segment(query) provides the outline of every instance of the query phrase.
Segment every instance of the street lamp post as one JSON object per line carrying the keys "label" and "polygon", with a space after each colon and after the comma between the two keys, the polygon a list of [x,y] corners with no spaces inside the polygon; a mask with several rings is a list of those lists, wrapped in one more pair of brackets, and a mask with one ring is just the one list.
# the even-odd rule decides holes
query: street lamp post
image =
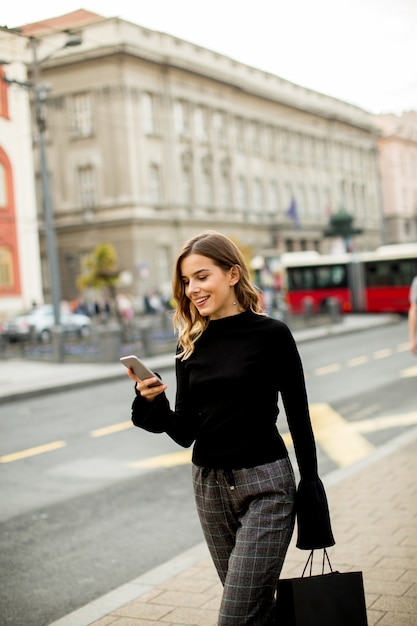
{"label": "street lamp post", "polygon": [[43,213],[45,222],[45,230],[51,294],[54,318],[54,328],[55,338],[53,336],[54,360],[62,361],[62,349],[60,315],[61,289],[59,271],[59,262],[57,252],[52,203],[51,198],[45,139],[46,129],[46,122],[42,106],[46,95],[47,87],[40,83],[40,66],[37,55],[38,41],[32,36],[29,41],[32,52],[33,89],[35,98],[35,116],[38,132],[38,143],[40,163]]}

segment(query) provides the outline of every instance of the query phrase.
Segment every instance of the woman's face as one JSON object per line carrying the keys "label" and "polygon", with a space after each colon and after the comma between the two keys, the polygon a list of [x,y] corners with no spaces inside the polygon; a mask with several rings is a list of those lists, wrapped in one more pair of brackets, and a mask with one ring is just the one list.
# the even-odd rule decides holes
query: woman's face
{"label": "woman's face", "polygon": [[224,270],[215,264],[212,259],[202,255],[192,253],[182,260],[181,267],[181,275],[185,288],[185,293],[202,316],[212,319],[218,319],[236,314],[239,310],[237,305],[232,303],[236,302],[234,286],[239,280],[238,269],[234,266],[228,270]]}

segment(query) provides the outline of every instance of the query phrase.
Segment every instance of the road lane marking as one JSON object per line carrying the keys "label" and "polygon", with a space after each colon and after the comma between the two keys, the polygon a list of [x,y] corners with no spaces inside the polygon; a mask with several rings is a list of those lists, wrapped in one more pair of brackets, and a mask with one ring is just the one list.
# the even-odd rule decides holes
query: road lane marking
{"label": "road lane marking", "polygon": [[324,451],[328,457],[332,459],[339,467],[346,467],[367,456],[374,450],[374,446],[358,433],[353,430],[348,422],[328,404],[322,403],[318,403],[310,405],[310,412],[316,441]]}
{"label": "road lane marking", "polygon": [[403,343],[398,345],[397,348],[397,352],[404,352],[409,350],[410,349],[410,345],[407,341],[407,343]]}
{"label": "road lane marking", "polygon": [[365,355],[357,357],[353,358],[352,358],[347,361],[347,365],[350,367],[353,367],[361,365],[366,363],[369,361],[369,357]]}
{"label": "road lane marking", "polygon": [[353,416],[351,415],[356,420],[358,420],[372,413],[376,413],[381,408],[381,404],[375,404],[367,407],[365,407],[361,410],[359,410],[355,411]]}
{"label": "road lane marking", "polygon": [[359,408],[360,406],[360,404],[356,402],[355,403],[347,404],[342,406],[340,410],[341,415],[342,414],[346,414],[347,413],[349,414],[353,412]]}
{"label": "road lane marking", "polygon": [[350,422],[352,429],[362,433],[369,433],[386,429],[417,424],[417,410],[409,413],[385,416],[377,417],[357,422]]}
{"label": "road lane marking", "polygon": [[373,353],[373,358],[376,359],[380,359],[385,358],[392,355],[393,353],[392,349],[387,349],[382,349],[377,351]]}
{"label": "road lane marking", "polygon": [[339,371],[341,369],[341,365],[336,363],[337,364],[333,364],[326,366],[321,367],[314,370],[314,374],[318,376],[320,376]]}
{"label": "road lane marking", "polygon": [[400,377],[403,378],[409,377],[413,377],[417,376],[417,365],[403,370],[400,373]]}
{"label": "road lane marking", "polygon": [[186,450],[143,459],[139,461],[129,463],[129,467],[140,468],[167,468],[191,463],[192,449],[188,449]]}
{"label": "road lane marking", "polygon": [[94,430],[90,432],[90,436],[94,438],[105,436],[111,434],[129,429],[134,426],[131,420],[122,422],[118,423],[109,426]]}
{"label": "road lane marking", "polygon": [[7,463],[12,462],[33,456],[56,450],[67,446],[66,441],[56,441],[50,443],[34,447],[14,453],[13,453],[0,457],[0,463]]}

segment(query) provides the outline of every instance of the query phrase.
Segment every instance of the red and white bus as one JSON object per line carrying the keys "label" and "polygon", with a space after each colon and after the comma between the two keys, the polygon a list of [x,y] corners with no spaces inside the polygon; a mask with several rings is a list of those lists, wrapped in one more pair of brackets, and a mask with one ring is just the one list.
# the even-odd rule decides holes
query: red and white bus
{"label": "red and white bus", "polygon": [[322,255],[314,251],[287,253],[282,254],[279,260],[279,270],[282,274],[283,283],[286,293],[286,300],[291,312],[295,314],[305,312],[306,301],[315,313],[326,311],[329,305],[329,300],[337,301],[340,312],[376,312],[407,313],[409,306],[409,291],[412,280],[417,273],[417,244],[396,244],[383,246],[372,252],[350,253],[339,255]]}

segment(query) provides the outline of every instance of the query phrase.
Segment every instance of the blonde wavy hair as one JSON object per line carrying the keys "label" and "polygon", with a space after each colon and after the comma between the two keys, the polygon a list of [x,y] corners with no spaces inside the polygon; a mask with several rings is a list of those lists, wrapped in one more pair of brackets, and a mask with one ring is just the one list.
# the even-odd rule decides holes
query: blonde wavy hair
{"label": "blonde wavy hair", "polygon": [[203,317],[186,295],[181,269],[182,261],[191,254],[198,254],[211,259],[217,266],[226,271],[236,265],[239,270],[240,278],[234,286],[236,299],[242,310],[250,310],[256,313],[263,314],[259,294],[251,282],[248,267],[241,252],[235,243],[223,234],[215,231],[206,231],[185,242],[177,256],[172,283],[174,298],[177,304],[173,318],[174,326],[179,334],[179,345],[181,349],[176,357],[183,360],[188,359],[194,350],[195,343],[207,327],[210,321],[208,317]]}

